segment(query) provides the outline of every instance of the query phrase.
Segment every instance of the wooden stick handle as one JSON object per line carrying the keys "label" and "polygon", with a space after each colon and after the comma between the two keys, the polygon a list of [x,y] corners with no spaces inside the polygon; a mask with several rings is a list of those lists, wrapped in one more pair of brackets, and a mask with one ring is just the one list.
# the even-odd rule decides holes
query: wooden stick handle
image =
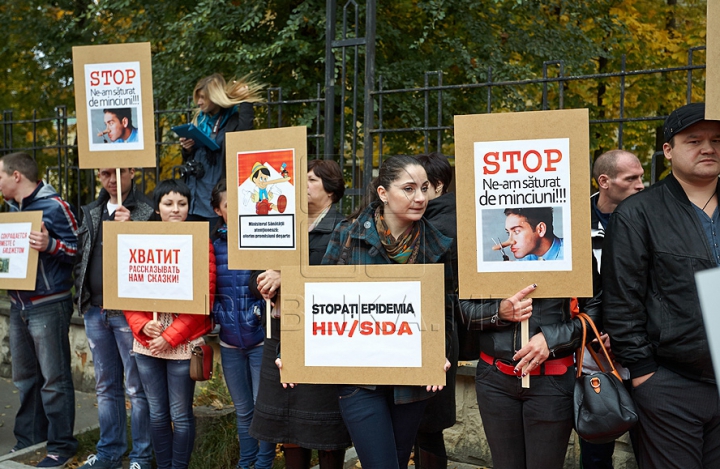
{"label": "wooden stick handle", "polygon": [[[521,347],[525,347],[529,341],[529,320],[525,320],[521,322]],[[522,378],[522,388],[530,388],[530,377],[529,372]]]}
{"label": "wooden stick handle", "polygon": [[117,194],[118,204],[122,206],[123,203],[122,198],[122,193],[121,172],[121,168],[116,168],[116,178]]}

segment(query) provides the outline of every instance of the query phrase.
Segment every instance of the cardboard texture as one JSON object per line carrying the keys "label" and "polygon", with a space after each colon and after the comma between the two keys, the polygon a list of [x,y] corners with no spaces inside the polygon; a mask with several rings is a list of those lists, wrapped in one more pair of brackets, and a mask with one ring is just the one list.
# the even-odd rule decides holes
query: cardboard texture
{"label": "cardboard texture", "polygon": [[[151,53],[150,43],[132,43],[124,44],[72,47],[79,160],[79,168],[124,167],[156,167],[156,160]],[[136,129],[131,138],[118,139],[120,122],[107,126],[103,109],[127,109],[131,116],[131,127]]]}
{"label": "cardboard texture", "polygon": [[[697,286],[703,317],[715,374],[716,376],[720,376],[720,313],[720,291],[717,287],[720,282],[720,268],[706,270],[695,274]],[[718,391],[720,394],[720,387]]]}
{"label": "cardboard texture", "polygon": [[[281,378],[283,382],[305,383],[385,385],[445,385],[445,337],[443,265],[364,265],[342,266],[282,266],[283,282],[281,302],[282,361]],[[373,322],[391,321],[390,314],[313,315],[305,310],[306,285],[321,283],[343,284],[341,294],[347,303],[357,302],[360,294],[352,288],[363,285],[381,293],[386,287],[390,292],[398,282],[419,283],[421,300],[421,326],[411,324],[415,335],[421,329],[421,361],[414,355],[407,358],[422,366],[365,367],[361,366],[306,366],[306,331],[304,327],[307,313],[312,315],[306,319],[314,321],[322,317],[338,324],[334,326],[342,329],[342,322],[347,321],[342,337],[343,342],[347,338],[347,348],[342,345],[332,347],[332,354],[368,352],[356,348],[360,335],[360,326],[356,325],[354,339],[349,336],[354,320]],[[382,293],[371,295],[374,305],[383,304]],[[373,331],[363,337],[374,336],[381,341],[385,334],[377,335],[370,325],[365,332]],[[323,285],[323,290],[337,294],[337,289]],[[398,321],[397,327],[389,326],[399,332],[402,321]],[[380,345],[374,349],[378,353],[385,354]],[[312,301],[321,302],[323,300],[313,297]],[[403,315],[408,318],[413,315]],[[338,335],[336,328],[334,336]]]}
{"label": "cardboard texture", "polygon": [[720,0],[707,0],[707,30],[706,39],[707,43],[706,56],[706,77],[705,86],[706,106],[705,117],[709,120],[720,120]]}
{"label": "cardboard texture", "polygon": [[[30,223],[31,229],[22,233],[41,230],[42,216],[42,211],[28,211],[26,212],[16,212],[0,213],[0,289],[7,290],[24,290],[31,291],[35,290],[36,285],[38,258],[39,251],[29,247],[29,238],[16,239],[12,237],[12,233],[18,230],[9,229],[10,225]],[[3,276],[12,274],[9,263],[19,260],[26,262],[25,270],[26,276],[9,278]],[[18,253],[14,248],[22,247],[24,253]],[[13,254],[4,253],[7,247]]]}
{"label": "cardboard texture", "polygon": [[[227,165],[229,269],[279,269],[283,265],[300,265],[302,251],[304,260],[308,258],[307,231],[307,196],[307,128],[303,126],[227,133],[226,139],[226,153]],[[256,172],[262,168],[268,175]]]}
{"label": "cardboard texture", "polygon": [[[456,181],[458,221],[458,258],[467,260],[459,264],[460,298],[508,298],[530,284],[537,283],[538,287],[530,296],[547,298],[562,297],[592,297],[592,265],[591,261],[589,195],[589,119],[587,109],[564,110],[455,116]],[[507,223],[512,224],[510,216],[503,213],[506,208],[532,208],[540,206],[552,208],[555,230],[560,248],[558,257],[547,259],[552,261],[517,262],[534,258],[516,250],[520,244],[511,244]],[[506,150],[493,153],[486,148],[502,148]],[[502,152],[523,148],[513,155]]]}
{"label": "cardboard texture", "polygon": [[[185,222],[181,223],[161,222],[123,222],[105,221],[103,225],[103,294],[104,308],[137,311],[182,313],[210,315],[209,294],[209,269],[208,222]],[[144,277],[132,279],[138,289],[127,288],[128,282],[120,282],[120,260],[126,258],[125,253],[119,252],[118,245],[122,246],[123,250],[134,240],[128,234],[137,239],[137,247],[147,247],[146,239],[157,238],[157,245],[172,250],[176,238],[187,239],[181,235],[191,236],[192,259],[182,256],[183,248],[176,257],[172,252],[170,257],[156,256],[151,260],[148,255],[132,255],[130,262],[124,262],[126,267],[133,265],[159,266],[174,276],[174,266],[181,265],[179,275],[184,275],[189,271],[184,267],[188,265],[192,276],[191,294],[186,288],[180,294],[170,295],[166,298],[154,298],[140,297],[140,291],[152,290],[154,285],[158,292],[170,282],[158,281],[152,282],[147,272],[143,272]],[[121,296],[120,291],[138,291],[137,297]],[[153,238],[142,238],[138,235],[152,235]],[[192,299],[177,299],[183,295]]]}

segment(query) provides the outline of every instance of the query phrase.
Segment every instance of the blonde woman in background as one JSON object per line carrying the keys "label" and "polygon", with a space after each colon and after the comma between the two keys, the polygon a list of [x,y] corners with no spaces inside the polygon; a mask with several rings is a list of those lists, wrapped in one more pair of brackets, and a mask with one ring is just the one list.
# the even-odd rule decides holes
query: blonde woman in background
{"label": "blonde woman in background", "polygon": [[185,182],[191,190],[192,200],[187,221],[209,220],[211,230],[219,219],[210,204],[212,190],[219,180],[225,177],[225,133],[246,130],[252,130],[254,117],[253,103],[262,101],[260,94],[262,86],[247,77],[227,83],[222,75],[216,73],[199,80],[193,92],[193,99],[198,107],[192,123],[218,144],[219,149],[213,151],[191,139],[180,138],[183,159],[186,169],[184,176]]}

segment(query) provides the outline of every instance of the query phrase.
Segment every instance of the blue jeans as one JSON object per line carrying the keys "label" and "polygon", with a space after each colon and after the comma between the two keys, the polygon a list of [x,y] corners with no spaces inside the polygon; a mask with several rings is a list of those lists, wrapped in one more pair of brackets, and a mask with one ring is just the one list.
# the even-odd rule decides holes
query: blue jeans
{"label": "blue jeans", "polygon": [[127,415],[125,397],[126,391],[131,404],[132,448],[129,458],[131,462],[150,463],[152,459],[152,451],[149,420],[149,406],[138,373],[134,352],[132,351],[133,339],[132,331],[123,315],[108,317],[106,311],[98,307],[91,307],[84,316],[87,339],[93,355],[100,430],[100,439],[97,444],[97,457],[103,461],[120,462],[127,448]]}
{"label": "blue jeans", "polygon": [[190,377],[189,372],[190,360],[171,360],[136,354],[137,367],[149,405],[152,441],[158,469],[186,469],[189,464],[195,437],[195,422],[192,405],[195,383]]}
{"label": "blue jeans", "polygon": [[573,391],[575,379],[573,366],[564,375],[548,376],[531,376],[530,388],[522,388],[522,381],[516,377],[503,374],[494,366],[480,360],[477,365],[476,390],[480,413],[495,469],[524,469],[528,468],[563,469],[566,451],[573,426]]}
{"label": "blue jeans", "polygon": [[22,448],[47,440],[47,452],[69,458],[76,453],[78,444],[73,435],[75,412],[74,388],[71,374],[69,341],[68,336],[70,319],[73,311],[71,298],[62,301],[22,310],[12,304],[10,312],[10,348],[12,359],[12,379],[20,394],[20,406],[15,419],[14,433],[17,440],[17,447]]}
{"label": "blue jeans", "polygon": [[371,390],[354,386],[338,385],[339,403],[342,415],[362,465],[364,469],[406,469],[418,429],[428,400],[404,404],[395,404],[393,386],[378,386],[375,390]]}
{"label": "blue jeans", "polygon": [[221,354],[223,371],[228,389],[232,397],[236,413],[237,429],[240,446],[240,459],[237,467],[247,468],[254,463],[256,469],[272,469],[275,453],[275,444],[271,442],[258,441],[250,436],[248,432],[252,419],[259,386],[263,347],[259,346],[247,350],[236,348],[221,347]]}

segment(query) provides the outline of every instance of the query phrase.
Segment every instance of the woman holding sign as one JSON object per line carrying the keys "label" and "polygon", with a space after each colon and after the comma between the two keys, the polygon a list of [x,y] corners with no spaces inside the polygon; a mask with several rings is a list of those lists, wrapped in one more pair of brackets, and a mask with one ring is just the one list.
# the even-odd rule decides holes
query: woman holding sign
{"label": "woman holding sign", "polygon": [[[369,205],[358,209],[353,220],[344,221],[335,229],[322,264],[407,264],[446,263],[446,288],[452,288],[453,276],[449,253],[454,240],[445,236],[423,219],[428,200],[427,193],[430,186],[426,171],[417,159],[407,156],[394,156],[383,162],[379,174],[368,191]],[[443,386],[369,386],[339,385],[338,390],[340,408],[363,467],[370,469],[390,469],[407,468],[412,447],[429,398],[434,396],[433,392],[441,390]],[[450,355],[450,340],[446,340],[446,356]],[[450,363],[446,358],[445,370],[450,369]]]}
{"label": "woman holding sign", "polygon": [[188,220],[209,220],[211,229],[219,219],[210,204],[212,189],[225,174],[225,133],[253,129],[254,110],[253,103],[263,101],[259,94],[262,86],[246,78],[226,82],[222,75],[216,73],[202,79],[197,83],[193,92],[193,98],[198,108],[192,124],[217,144],[218,148],[213,150],[191,139],[180,138],[184,165],[181,166],[181,173],[190,189],[192,197],[188,216]]}
{"label": "woman holding sign", "polygon": [[[257,439],[282,443],[287,469],[310,469],[311,449],[318,449],[320,469],[343,469],[345,449],[352,444],[338,407],[336,386],[304,384],[296,387],[280,384],[280,318],[272,318],[272,337],[265,340],[258,396],[250,432]],[[339,165],[335,161],[317,159],[308,161],[307,185],[308,189],[309,253],[309,265],[320,265],[333,229],[343,219],[334,206],[343,196],[345,191],[343,175]],[[277,302],[281,280],[279,271],[270,270],[263,272],[255,272],[250,280],[250,289],[256,296]]]}
{"label": "woman holding sign", "polygon": [[[188,467],[195,439],[195,424],[192,405],[195,383],[190,377],[190,360],[193,347],[204,343],[202,336],[209,332],[211,322],[207,316],[194,314],[158,313],[157,319],[153,319],[153,313],[125,311],[125,315],[135,338],[133,348],[141,381],[149,403],[152,440],[158,469],[183,469]],[[181,222],[186,219],[192,198],[189,188],[181,182],[174,180],[166,180],[159,183],[153,194],[154,207],[163,222]],[[213,249],[210,244],[210,290],[211,298],[215,291],[215,262]]]}
{"label": "woman holding sign", "polygon": [[[476,375],[476,390],[479,408],[485,432],[492,456],[494,467],[504,469],[546,468],[561,469],[564,465],[567,444],[573,427],[573,392],[575,381],[574,352],[582,343],[582,324],[571,314],[577,310],[576,302],[569,299],[527,298],[538,286],[533,284],[504,300],[461,300],[461,308],[470,322],[470,327],[477,330],[481,352]],[[587,303],[585,312],[598,324],[602,320],[598,296]],[[521,343],[520,323],[529,320],[530,341],[524,347]],[[522,388],[520,378],[531,376],[529,388]]]}

